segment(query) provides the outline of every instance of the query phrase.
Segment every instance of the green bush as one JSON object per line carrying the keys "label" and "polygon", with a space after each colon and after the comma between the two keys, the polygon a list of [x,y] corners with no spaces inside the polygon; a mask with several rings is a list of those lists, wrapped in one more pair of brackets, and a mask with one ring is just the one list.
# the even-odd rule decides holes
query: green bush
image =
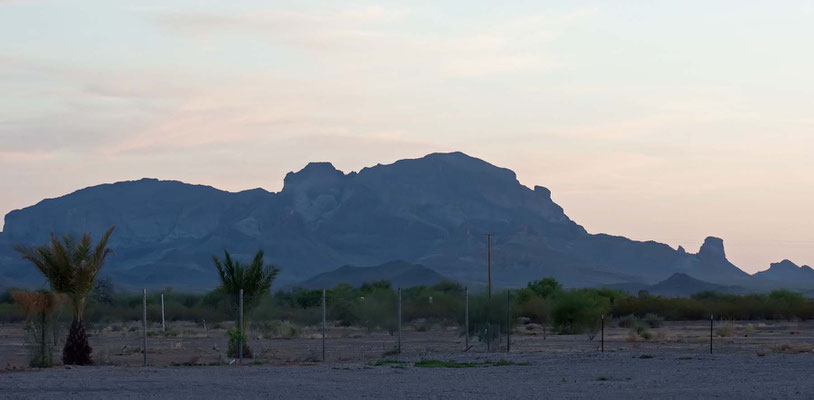
{"label": "green bush", "polygon": [[545,298],[554,297],[563,291],[562,285],[553,278],[549,277],[538,281],[530,282],[527,286],[528,289],[532,291],[536,295]]}
{"label": "green bush", "polygon": [[601,317],[609,307],[609,303],[606,297],[599,296],[596,292],[589,290],[574,290],[561,293],[557,298],[552,313],[552,319],[556,329],[560,334],[596,333],[599,329]]}
{"label": "green bush", "polygon": [[241,333],[239,329],[234,328],[227,331],[227,335],[229,339],[227,346],[227,357],[236,358],[240,356],[238,351],[242,342],[243,345],[243,358],[252,358],[252,352],[247,343],[246,337]]}

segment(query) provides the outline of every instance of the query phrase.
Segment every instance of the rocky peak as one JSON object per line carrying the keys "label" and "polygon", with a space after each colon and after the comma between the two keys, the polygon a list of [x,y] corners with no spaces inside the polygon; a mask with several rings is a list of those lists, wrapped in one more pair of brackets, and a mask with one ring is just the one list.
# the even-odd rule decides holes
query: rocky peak
{"label": "rocky peak", "polygon": [[339,181],[344,175],[341,171],[337,170],[330,162],[311,162],[298,172],[289,172],[284,179],[284,186],[283,190],[290,190],[298,188],[304,185],[309,187],[314,185],[329,184]]}
{"label": "rocky peak", "polygon": [[778,263],[774,263],[770,264],[770,269],[782,270],[789,271],[795,271],[799,269],[800,269],[800,267],[791,261],[787,259],[784,259],[784,260]]}
{"label": "rocky peak", "polygon": [[770,268],[756,273],[755,276],[762,277],[776,281],[784,282],[790,286],[810,285],[814,280],[814,270],[807,266],[800,267],[790,260],[786,259],[780,262],[770,264]]}
{"label": "rocky peak", "polygon": [[702,245],[698,254],[702,258],[711,259],[726,260],[726,256],[722,239],[715,237],[707,237]]}
{"label": "rocky peak", "polygon": [[543,196],[548,199],[552,198],[551,197],[551,191],[547,188],[540,186],[534,186],[534,192],[539,195]]}

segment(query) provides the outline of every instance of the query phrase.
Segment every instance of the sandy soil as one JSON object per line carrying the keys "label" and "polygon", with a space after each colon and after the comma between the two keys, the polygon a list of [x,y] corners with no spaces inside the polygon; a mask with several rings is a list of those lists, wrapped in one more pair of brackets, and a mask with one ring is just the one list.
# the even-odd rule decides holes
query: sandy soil
{"label": "sandy soil", "polygon": [[[100,398],[174,398],[178,399],[259,398],[460,398],[475,399],[514,398],[598,398],[609,399],[650,398],[712,398],[735,399],[764,398],[811,398],[814,394],[814,384],[809,376],[813,360],[809,354],[773,354],[762,357],[742,354],[701,355],[693,357],[657,355],[652,358],[641,358],[642,353],[616,353],[598,354],[546,353],[500,356],[518,362],[527,362],[531,365],[469,368],[422,368],[398,365],[371,366],[359,363],[332,363],[309,366],[128,367],[74,367],[68,370],[61,368],[31,372],[0,374],[0,397],[11,399],[67,398],[95,399]],[[495,359],[496,355],[463,355],[459,354],[437,354],[438,358],[466,360]]]}
{"label": "sandy soil", "polygon": [[[151,336],[148,340],[149,367],[141,367],[140,332],[129,332],[130,323],[115,333],[109,325],[93,333],[91,341],[98,366],[37,370],[21,369],[27,357],[21,325],[0,325],[0,364],[7,368],[0,376],[0,398],[38,398],[63,397],[66,393],[75,398],[219,398],[223,397],[322,398],[349,397],[393,398],[494,398],[499,397],[650,398],[814,398],[814,381],[808,378],[814,366],[814,321],[800,323],[752,322],[716,323],[712,356],[709,352],[709,322],[666,323],[664,327],[652,330],[652,340],[631,339],[629,329],[608,326],[605,336],[605,353],[600,353],[600,336],[590,341],[586,335],[545,335],[540,327],[518,327],[512,335],[511,354],[505,354],[505,340],[500,352],[486,352],[485,346],[472,339],[474,345],[467,353],[456,328],[435,328],[424,332],[408,327],[403,334],[403,354],[393,355],[397,337],[385,332],[373,332],[352,328],[331,328],[327,339],[327,362],[321,362],[321,337],[318,331],[306,329],[299,332],[296,338],[261,338],[264,332],[252,331],[252,345],[258,357],[239,366],[229,366],[224,354],[226,339],[222,328],[205,331],[194,324],[175,323],[167,336]],[[375,366],[376,361],[387,359],[411,362],[423,359],[474,361],[506,359],[531,365],[470,368],[418,368],[409,363]]]}

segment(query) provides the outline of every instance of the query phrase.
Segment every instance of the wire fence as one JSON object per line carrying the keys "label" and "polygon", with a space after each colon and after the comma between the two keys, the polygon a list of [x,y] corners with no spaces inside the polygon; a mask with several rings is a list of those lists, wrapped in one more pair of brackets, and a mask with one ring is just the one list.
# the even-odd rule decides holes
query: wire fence
{"label": "wire fence", "polygon": [[[814,348],[814,321],[738,321],[712,316],[706,321],[666,321],[655,318],[615,318],[600,316],[594,325],[578,334],[561,334],[562,330],[546,321],[535,321],[512,309],[512,293],[507,291],[491,297],[483,296],[471,297],[466,289],[462,293],[425,295],[415,291],[409,293],[400,290],[376,291],[362,298],[353,298],[353,307],[348,306],[348,297],[321,291],[315,301],[303,307],[303,312],[312,323],[300,324],[278,318],[247,317],[247,328],[240,334],[237,354],[229,354],[231,331],[237,327],[233,321],[177,321],[166,307],[163,295],[148,297],[147,289],[142,292],[141,321],[97,323],[90,331],[96,364],[129,365],[209,365],[263,363],[311,363],[374,362],[402,358],[412,359],[450,357],[459,354],[486,353],[574,353],[579,354],[627,352],[640,357],[669,353],[684,357],[745,352],[762,355],[774,352],[811,352]],[[0,350],[14,342],[15,335],[6,325],[0,328],[0,337],[5,337]],[[20,357],[25,348],[18,346],[8,353]],[[241,321],[247,313],[240,306],[235,315]],[[249,354],[240,355],[245,345]]]}

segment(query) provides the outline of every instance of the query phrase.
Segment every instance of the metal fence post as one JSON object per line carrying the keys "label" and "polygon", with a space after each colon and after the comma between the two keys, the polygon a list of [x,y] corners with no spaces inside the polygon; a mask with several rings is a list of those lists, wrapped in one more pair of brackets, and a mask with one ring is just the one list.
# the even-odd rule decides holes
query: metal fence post
{"label": "metal fence post", "polygon": [[465,351],[469,351],[469,301],[468,288],[465,288]]}
{"label": "metal fence post", "polygon": [[510,352],[511,334],[511,322],[510,299],[510,290],[507,290],[507,306],[506,310],[507,326],[507,353]]}
{"label": "metal fence post", "polygon": [[398,345],[398,353],[401,354],[402,346],[402,295],[401,288],[398,288]]}
{"label": "metal fence post", "polygon": [[143,366],[147,366],[147,330],[146,332],[147,326],[147,292],[146,287],[143,291],[143,318],[142,322],[143,332]]}
{"label": "metal fence post", "polygon": [[606,315],[602,314],[601,319],[601,352],[604,353],[604,326],[605,316]]}
{"label": "metal fence post", "polygon": [[326,359],[326,291],[327,290],[323,289],[322,294],[322,357],[323,363]]}
{"label": "metal fence post", "polygon": [[164,299],[164,295],[162,292],[161,297],[161,308],[162,328],[162,332],[166,332],[165,325],[165,312]]}
{"label": "metal fence post", "polygon": [[710,319],[710,344],[709,349],[711,355],[713,351],[713,314],[711,314]]}
{"label": "metal fence post", "polygon": [[240,334],[239,347],[239,361],[241,365],[243,361],[244,334],[243,320],[244,322],[243,303],[243,289],[240,289],[239,294],[239,330]]}

